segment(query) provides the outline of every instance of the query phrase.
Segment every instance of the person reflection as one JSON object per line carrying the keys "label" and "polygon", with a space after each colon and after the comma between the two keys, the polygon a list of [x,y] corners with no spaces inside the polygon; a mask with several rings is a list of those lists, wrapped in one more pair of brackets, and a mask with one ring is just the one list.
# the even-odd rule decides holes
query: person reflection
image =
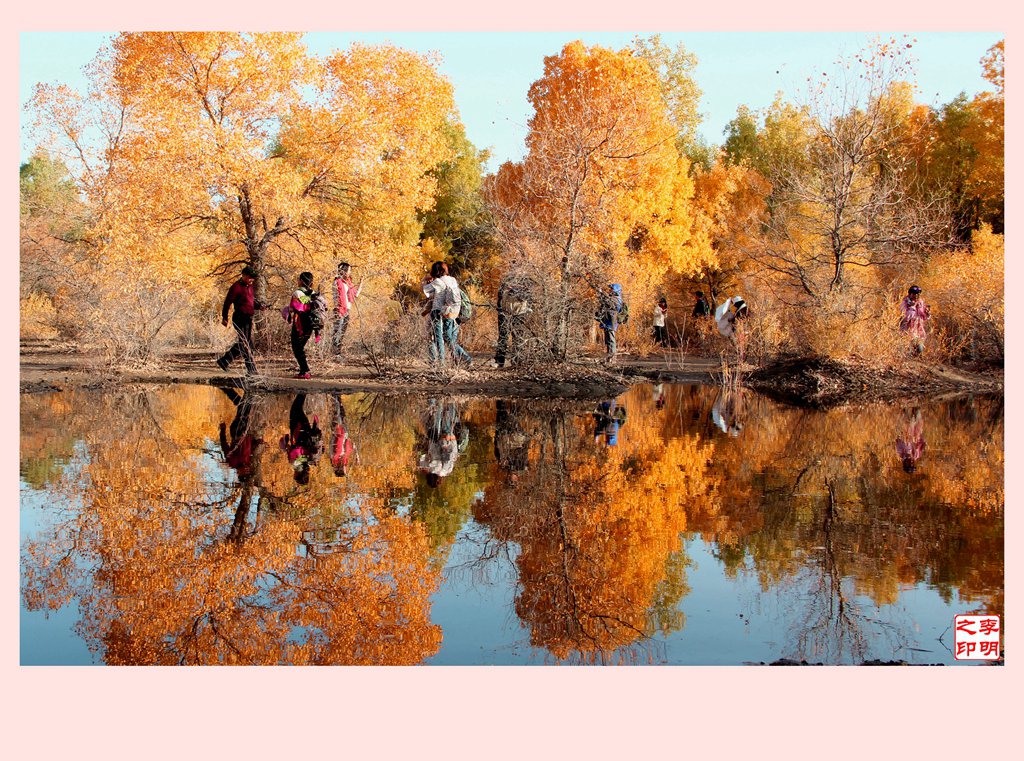
{"label": "person reflection", "polygon": [[[240,394],[236,388],[221,388],[235,407],[235,415],[229,427],[222,421],[219,426],[219,439],[225,462],[236,471],[240,491],[239,500],[228,539],[239,543],[244,541],[250,506],[256,485],[257,451],[264,441],[255,432],[255,427],[252,423],[252,408],[254,396],[250,393]],[[228,432],[231,438],[229,443]]]}
{"label": "person reflection", "polygon": [[595,422],[595,430],[594,439],[595,443],[599,442],[602,436],[606,437],[605,442],[608,447],[616,446],[619,431],[626,421],[627,411],[625,405],[620,405],[613,399],[599,404],[593,415]]}
{"label": "person reflection", "polygon": [[[251,477],[254,469],[253,458],[256,447],[262,443],[262,439],[253,435],[251,422],[252,394],[240,394],[237,389],[221,387],[235,407],[235,415],[229,427],[222,421],[219,427],[219,439],[225,462],[236,471],[240,482]],[[230,444],[227,435],[229,431],[231,437]]]}
{"label": "person reflection", "polygon": [[906,414],[902,434],[896,438],[896,452],[902,463],[903,470],[909,474],[915,473],[917,466],[917,462],[925,451],[926,445],[923,433],[923,421],[920,409],[916,407]]}
{"label": "person reflection", "polygon": [[332,399],[333,403],[334,416],[332,430],[331,462],[336,477],[343,478],[347,475],[347,470],[352,459],[358,464],[358,454],[347,429],[345,410],[340,394],[335,394]]}
{"label": "person reflection", "polygon": [[665,392],[663,383],[654,384],[652,391],[652,397],[655,403],[655,407],[658,411],[664,408],[666,401]]}
{"label": "person reflection", "polygon": [[744,390],[740,388],[734,389],[723,388],[719,393],[712,408],[712,420],[721,431],[732,437],[737,437],[743,429],[742,419],[744,411]]}
{"label": "person reflection", "polygon": [[512,482],[517,481],[520,473],[527,469],[529,458],[529,438],[523,429],[521,423],[521,412],[518,402],[498,399],[496,403],[496,416],[494,440],[494,455],[499,467],[507,471]]}
{"label": "person reflection", "polygon": [[291,407],[289,417],[289,433],[283,436],[280,442],[281,449],[286,452],[293,469],[295,481],[301,486],[309,483],[311,466],[318,460],[321,452],[322,436],[317,416],[314,414],[312,425],[304,412],[305,394],[300,393],[296,395]]}
{"label": "person reflection", "polygon": [[426,452],[421,455],[418,461],[418,470],[426,474],[426,483],[433,488],[437,488],[445,477],[451,474],[460,453],[465,447],[465,442],[460,443],[456,435],[457,427],[468,440],[468,431],[459,425],[459,412],[457,406],[452,401],[444,399],[431,399],[428,405],[427,412],[424,422],[427,433]]}

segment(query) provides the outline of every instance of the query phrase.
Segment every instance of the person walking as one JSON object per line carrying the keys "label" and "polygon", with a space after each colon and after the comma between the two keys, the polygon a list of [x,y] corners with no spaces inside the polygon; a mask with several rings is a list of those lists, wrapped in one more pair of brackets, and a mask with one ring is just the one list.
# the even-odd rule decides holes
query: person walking
{"label": "person walking", "polygon": [[[225,463],[235,470],[240,482],[251,477],[254,471],[253,455],[257,447],[262,443],[262,439],[254,435],[250,423],[252,400],[251,393],[239,394],[236,389],[221,387],[221,391],[226,394],[235,407],[235,415],[229,427],[222,421],[219,426],[219,439]],[[228,431],[231,439],[229,444]]]}
{"label": "person walking", "polygon": [[422,293],[431,300],[430,309],[431,342],[429,349],[431,363],[444,363],[446,358],[446,347],[450,349],[455,359],[464,361],[468,365],[472,365],[472,358],[458,343],[458,326],[457,319],[460,312],[462,297],[457,279],[448,274],[447,264],[438,260],[432,265],[429,277],[424,281]]}
{"label": "person walking", "polygon": [[653,319],[654,335],[655,341],[663,348],[668,348],[668,334],[666,325],[667,309],[667,300],[662,296],[654,307]]}
{"label": "person walking", "polygon": [[246,265],[241,272],[239,279],[229,288],[222,307],[222,325],[227,327],[229,310],[234,307],[231,317],[232,326],[237,336],[235,343],[216,361],[221,370],[226,371],[232,362],[240,356],[244,359],[247,374],[256,374],[257,370],[253,353],[252,329],[255,310],[269,308],[266,304],[255,300],[254,285],[257,274],[253,267]]}
{"label": "person walking", "polygon": [[504,367],[507,360],[516,361],[521,349],[527,316],[531,311],[529,281],[512,275],[501,282],[498,293],[497,305],[498,339],[493,366],[500,368]]}
{"label": "person walking", "polygon": [[926,336],[926,323],[930,318],[930,309],[925,303],[921,295],[922,289],[915,284],[909,287],[908,293],[900,303],[901,318],[900,331],[910,334],[913,355],[917,356],[924,352],[924,343]]}
{"label": "person walking", "polygon": [[604,333],[604,340],[607,352],[606,361],[613,362],[617,353],[616,333],[619,322],[619,315],[623,306],[622,289],[620,284],[609,284],[606,290],[601,292],[599,298],[599,306],[595,315],[595,319]]}
{"label": "person walking", "polygon": [[703,292],[699,290],[695,292],[696,301],[691,315],[695,318],[703,318],[710,317],[712,313],[712,309]]}
{"label": "person walking", "polygon": [[298,365],[297,379],[307,379],[311,377],[305,352],[305,348],[314,331],[313,315],[314,301],[317,294],[312,290],[313,276],[311,272],[302,272],[299,277],[299,287],[293,294],[290,304],[285,308],[286,318],[292,327],[291,334],[291,346]]}
{"label": "person walking", "polygon": [[338,265],[337,274],[334,280],[334,323],[332,337],[332,351],[336,355],[340,354],[340,348],[349,324],[351,311],[356,298],[361,291],[362,282],[354,286],[351,274],[351,267],[349,263],[343,262]]}

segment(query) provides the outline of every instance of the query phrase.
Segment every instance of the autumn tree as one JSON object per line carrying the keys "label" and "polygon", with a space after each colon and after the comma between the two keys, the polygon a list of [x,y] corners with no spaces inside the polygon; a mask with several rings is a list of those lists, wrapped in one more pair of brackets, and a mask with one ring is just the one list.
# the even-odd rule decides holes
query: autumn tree
{"label": "autumn tree", "polygon": [[532,645],[548,649],[556,658],[605,663],[616,658],[638,659],[655,633],[667,634],[682,627],[685,620],[677,606],[689,590],[685,574],[688,562],[680,540],[689,509],[698,514],[715,492],[715,484],[703,477],[714,447],[697,435],[676,438],[667,443],[661,439],[649,397],[642,403],[631,393],[621,403],[628,405],[628,419],[614,448],[595,441],[593,416],[585,405],[558,403],[512,409],[524,449],[518,457],[513,451],[516,437],[496,431],[511,448],[499,447],[501,454],[480,503],[474,506],[474,516],[502,543],[514,543],[518,550],[515,561],[519,584],[515,611],[529,628]]}
{"label": "autumn tree", "polygon": [[521,162],[504,164],[485,187],[507,258],[520,269],[531,263],[539,269],[537,280],[552,287],[540,297],[553,316],[548,335],[550,353],[563,360],[571,349],[570,337],[581,331],[569,329],[574,320],[589,320],[589,310],[579,302],[593,300],[593,289],[611,280],[657,282],[669,271],[687,271],[712,255],[690,246],[692,222],[689,205],[693,190],[688,161],[675,150],[675,132],[657,77],[647,61],[626,51],[617,52],[570,42],[558,55],[546,58],[544,75],[531,86],[528,97],[534,109],[527,137],[527,155]]}
{"label": "autumn tree", "polygon": [[977,95],[973,102],[980,118],[973,136],[979,157],[970,181],[980,200],[981,218],[991,224],[995,233],[1002,233],[1003,227],[1005,138],[1004,133],[1004,55],[1005,41],[1001,40],[990,48],[981,60],[983,75],[994,89]]}
{"label": "autumn tree", "polygon": [[929,123],[931,130],[929,143],[919,161],[919,183],[925,190],[943,192],[949,197],[956,239],[963,244],[968,243],[973,230],[987,222],[997,234],[1003,231],[1004,153],[1003,43],[999,42],[990,49],[982,60],[983,75],[993,89],[969,98],[965,92],[931,112]]}
{"label": "autumn tree", "polygon": [[904,272],[917,270],[930,251],[951,241],[949,206],[945,192],[921,186],[919,171],[931,137],[927,109],[913,100],[909,40],[879,40],[850,60],[841,60],[834,73],[810,82],[803,103],[790,105],[779,99],[762,115],[742,110],[727,130],[727,161],[757,169],[771,184],[764,227],[743,251],[750,260],[756,301],[767,311],[788,311],[787,335],[780,338],[776,348],[835,357],[856,357],[882,362],[894,362],[899,341],[895,326],[892,284]]}
{"label": "autumn tree", "polygon": [[297,269],[311,269],[326,277],[339,256],[389,273],[408,269],[418,236],[417,209],[429,208],[437,180],[426,172],[451,156],[441,129],[454,112],[451,87],[427,58],[397,48],[356,45],[322,60],[309,56],[297,33],[123,33],[90,66],[91,92],[85,98],[64,87],[39,86],[32,103],[39,127],[68,166],[98,218],[89,235],[92,250],[110,274],[117,266],[161,274],[161,284],[187,291],[210,273],[232,273],[244,262],[258,270],[258,295],[267,300],[268,276],[291,280]]}
{"label": "autumn tree", "polygon": [[697,58],[681,41],[674,49],[663,42],[660,34],[646,37],[635,37],[631,46],[632,53],[647,62],[658,78],[661,92],[666,104],[669,119],[676,130],[676,148],[693,161],[707,153],[708,146],[704,145],[698,133],[698,129],[703,117],[699,110],[702,93],[695,77]]}

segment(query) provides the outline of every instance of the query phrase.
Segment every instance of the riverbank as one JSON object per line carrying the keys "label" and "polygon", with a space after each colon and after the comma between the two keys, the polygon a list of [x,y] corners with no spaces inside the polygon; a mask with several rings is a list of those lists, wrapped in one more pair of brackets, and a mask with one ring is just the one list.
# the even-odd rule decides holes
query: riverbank
{"label": "riverbank", "polygon": [[948,395],[975,394],[1002,394],[1004,377],[1002,369],[969,369],[944,365],[932,365],[917,361],[908,361],[901,367],[879,369],[868,365],[813,358],[783,360],[756,369],[744,376],[744,385],[785,403],[818,408],[826,408],[856,403],[881,402],[920,397],[936,398]]}
{"label": "riverbank", "polygon": [[607,398],[618,395],[637,382],[659,382],[719,385],[725,381],[746,386],[782,401],[803,406],[828,407],[851,403],[943,395],[1003,393],[1003,370],[980,372],[908,361],[904,367],[879,370],[867,366],[812,359],[789,360],[757,368],[723,364],[720,358],[690,357],[676,353],[643,357],[622,355],[614,365],[605,365],[601,357],[584,357],[566,365],[499,368],[490,367],[490,356],[475,355],[473,367],[437,370],[420,361],[380,374],[359,363],[324,364],[311,380],[294,379],[294,364],[290,357],[280,356],[261,359],[259,375],[244,378],[241,365],[226,373],[218,370],[213,352],[185,349],[169,352],[159,363],[137,367],[113,367],[103,357],[51,342],[22,342],[20,385],[21,393],[59,391],[65,388],[97,388],[117,385],[182,383],[222,386],[248,385],[270,391],[359,393],[365,391],[531,397]]}

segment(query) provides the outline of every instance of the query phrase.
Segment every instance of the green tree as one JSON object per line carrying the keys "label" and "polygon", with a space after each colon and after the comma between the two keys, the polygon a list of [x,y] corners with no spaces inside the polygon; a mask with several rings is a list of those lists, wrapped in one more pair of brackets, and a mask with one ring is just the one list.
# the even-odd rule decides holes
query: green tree
{"label": "green tree", "polygon": [[681,41],[673,48],[663,43],[660,35],[656,34],[646,37],[634,37],[631,49],[634,54],[646,60],[658,77],[662,95],[666,104],[669,119],[677,131],[676,145],[680,152],[691,158],[699,157],[706,158],[708,151],[697,132],[704,115],[698,111],[702,93],[694,76],[698,61],[695,54],[687,50]]}
{"label": "green tree", "polygon": [[494,224],[482,193],[484,169],[489,157],[489,150],[478,150],[468,138],[463,125],[454,119],[448,119],[441,130],[451,152],[451,158],[440,163],[428,173],[436,179],[437,187],[432,208],[420,211],[418,216],[422,227],[421,242],[431,241],[431,247],[447,259],[455,277],[478,276],[488,269],[497,252],[494,236]]}

